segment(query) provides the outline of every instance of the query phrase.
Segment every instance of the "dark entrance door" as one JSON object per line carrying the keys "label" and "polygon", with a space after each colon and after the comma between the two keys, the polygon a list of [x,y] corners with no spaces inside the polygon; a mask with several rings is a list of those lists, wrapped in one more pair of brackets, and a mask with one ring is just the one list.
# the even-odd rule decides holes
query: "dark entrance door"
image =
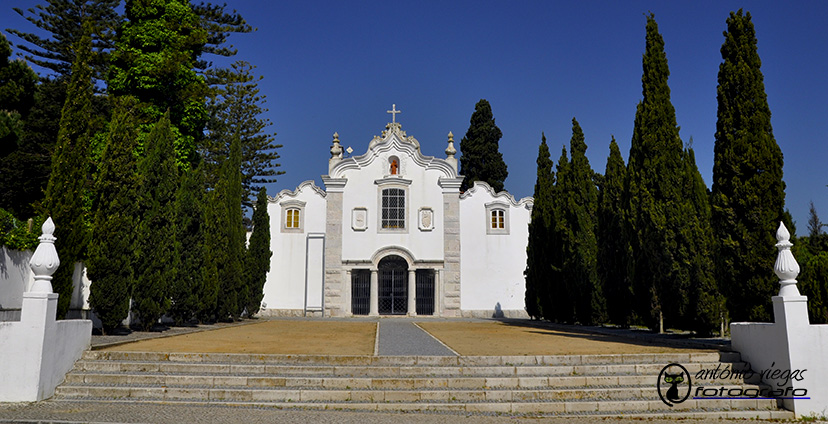
{"label": "dark entrance door", "polygon": [[354,269],[352,272],[352,278],[351,282],[352,288],[352,313],[355,315],[368,315],[370,307],[370,281],[371,271],[367,269]]}
{"label": "dark entrance door", "polygon": [[416,271],[416,277],[415,281],[416,285],[416,311],[417,315],[433,315],[434,311],[435,277],[434,279],[435,271],[430,269],[420,269]]}
{"label": "dark entrance door", "polygon": [[408,294],[408,264],[404,259],[398,256],[391,255],[384,258],[379,262],[378,267],[379,290],[378,307],[380,314],[399,315],[403,315],[407,313]]}

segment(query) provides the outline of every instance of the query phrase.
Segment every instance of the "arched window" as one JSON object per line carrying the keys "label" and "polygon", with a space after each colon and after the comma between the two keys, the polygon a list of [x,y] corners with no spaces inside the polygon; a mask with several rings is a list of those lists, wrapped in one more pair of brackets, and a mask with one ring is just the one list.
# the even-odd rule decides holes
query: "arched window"
{"label": "arched window", "polygon": [[495,209],[491,211],[491,229],[505,229],[505,211],[502,209]]}
{"label": "arched window", "polygon": [[510,231],[509,219],[509,213],[510,205],[504,202],[495,200],[496,201],[485,204],[486,212],[486,233],[490,235],[508,235]]}
{"label": "arched window", "polygon": [[382,190],[381,208],[382,212],[381,224],[382,228],[405,228],[405,190],[400,188],[388,188]]}

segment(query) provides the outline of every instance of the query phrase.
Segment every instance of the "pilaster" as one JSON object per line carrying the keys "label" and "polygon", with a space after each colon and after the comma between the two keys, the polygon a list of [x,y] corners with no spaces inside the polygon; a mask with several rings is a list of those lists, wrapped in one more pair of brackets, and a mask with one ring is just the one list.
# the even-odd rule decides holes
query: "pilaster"
{"label": "pilaster", "polygon": [[333,178],[323,175],[322,180],[326,187],[326,226],[325,261],[324,316],[345,316],[343,289],[344,285],[344,274],[342,264],[343,205],[343,194],[347,179],[343,178]]}
{"label": "pilaster", "polygon": [[459,189],[463,179],[461,176],[457,178],[440,178],[439,184],[442,189],[443,197],[444,265],[442,284],[442,298],[438,300],[441,305],[441,316],[448,317],[460,317],[460,261],[461,257],[460,232],[460,222]]}

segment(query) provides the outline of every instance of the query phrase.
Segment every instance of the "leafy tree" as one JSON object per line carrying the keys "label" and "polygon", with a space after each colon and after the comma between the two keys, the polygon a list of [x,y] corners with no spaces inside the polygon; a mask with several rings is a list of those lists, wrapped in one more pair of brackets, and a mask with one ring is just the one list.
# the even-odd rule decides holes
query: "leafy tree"
{"label": "leafy tree", "polygon": [[[107,67],[108,59],[108,52],[112,49],[115,30],[121,18],[116,9],[120,2],[119,0],[47,0],[45,5],[38,5],[25,11],[18,8],[12,9],[18,14],[37,27],[50,36],[44,38],[37,34],[13,29],[6,30],[27,42],[16,47],[27,53],[25,57],[28,61],[53,72],[60,77],[68,77],[72,71],[72,66],[76,59],[75,45],[84,35],[91,34],[91,48],[94,53],[85,61],[93,68],[93,79],[102,79]],[[91,33],[84,32],[81,22],[88,22],[92,25]]]}
{"label": "leafy tree", "polygon": [[35,102],[23,124],[21,136],[13,150],[6,157],[0,157],[0,207],[7,209],[19,217],[29,217],[35,214],[35,205],[43,199],[50,176],[55,141],[58,137],[62,106],[65,102],[67,84],[65,80],[44,79],[36,86],[34,94]]}
{"label": "leafy tree", "polygon": [[200,296],[204,289],[203,269],[205,262],[205,234],[206,230],[205,211],[205,190],[203,165],[182,172],[181,182],[175,197],[176,221],[176,249],[179,255],[179,266],[176,274],[170,285],[170,295],[171,303],[169,311],[170,316],[180,325],[197,317],[200,306]]}
{"label": "leafy tree", "polygon": [[96,315],[102,322],[105,334],[119,326],[128,314],[133,287],[135,263],[135,228],[138,224],[138,209],[136,203],[138,187],[136,159],[134,153],[137,137],[136,124],[134,120],[134,100],[126,97],[116,102],[95,187],[97,193],[89,252],[86,264],[88,277],[95,283],[91,285],[89,302]]}
{"label": "leafy tree", "polygon": [[686,279],[680,278],[680,265],[676,261],[678,228],[684,201],[681,188],[684,172],[682,160],[683,148],[667,81],[669,73],[663,40],[654,17],[651,13],[647,18],[646,31],[646,47],[643,59],[642,91],[643,99],[637,106],[625,186],[626,197],[625,204],[627,223],[626,237],[630,240],[632,251],[631,277],[637,300],[642,302],[636,307],[649,326],[662,332],[665,320],[676,320],[685,313],[681,300],[686,297]]}
{"label": "leafy tree", "polygon": [[460,145],[462,155],[460,159],[460,173],[465,176],[460,188],[463,192],[474,185],[474,181],[485,181],[497,192],[504,190],[504,182],[508,175],[507,167],[499,150],[498,142],[502,136],[502,132],[495,124],[490,104],[487,100],[481,99],[475,106],[475,111],[470,118],[470,126]]}
{"label": "leafy tree", "polygon": [[141,138],[146,137],[152,127],[169,110],[175,149],[180,167],[186,167],[196,162],[197,158],[196,150],[202,135],[207,116],[205,101],[207,86],[203,77],[197,74],[194,69],[209,35],[202,25],[202,21],[191,9],[189,2],[182,0],[134,0],[127,3],[125,11],[127,20],[118,30],[115,49],[112,54],[110,71],[108,80],[110,93],[115,96],[128,95],[136,97],[141,103]]}
{"label": "leafy tree", "polygon": [[30,111],[34,105],[34,95],[37,79],[37,75],[22,61],[10,59],[12,51],[10,45],[4,35],[0,33],[0,208],[8,209],[20,217],[31,216],[31,210],[23,207],[20,203],[22,199],[20,185],[25,183],[25,177],[17,172],[17,162],[22,155],[21,148],[25,134],[24,125]]}
{"label": "leafy tree", "polygon": [[570,143],[570,162],[568,172],[558,177],[559,193],[561,200],[561,229],[566,235],[562,238],[568,242],[561,245],[563,256],[562,271],[565,289],[573,298],[573,315],[570,319],[576,320],[584,324],[600,323],[605,321],[605,300],[598,280],[597,269],[597,255],[596,222],[598,192],[594,180],[594,173],[585,154],[587,148],[582,130],[577,120],[572,118],[572,137]]}
{"label": "leafy tree", "polygon": [[169,282],[175,281],[178,268],[178,252],[176,248],[176,219],[175,196],[177,190],[178,176],[173,145],[173,134],[168,115],[164,115],[145,139],[145,156],[138,163],[139,185],[138,201],[142,218],[137,230],[135,284],[132,309],[141,321],[141,325],[144,330],[150,330],[169,308]]}
{"label": "leafy tree", "polygon": [[525,304],[528,315],[533,319],[537,319],[543,316],[541,308],[541,298],[548,296],[547,286],[550,282],[552,272],[550,258],[550,250],[553,219],[553,197],[555,178],[552,169],[553,165],[545,136],[543,133],[537,160],[537,176],[534,191],[534,201],[529,228],[529,238],[527,248],[527,267],[525,273],[526,284],[525,299]]}
{"label": "leafy tree", "polygon": [[270,270],[270,259],[272,255],[270,248],[270,233],[269,216],[267,211],[268,199],[265,187],[261,188],[258,193],[256,205],[252,216],[253,230],[250,238],[246,256],[246,281],[249,288],[248,296],[245,300],[245,306],[248,316],[252,316],[259,311],[263,295],[263,290],[267,275]]}
{"label": "leafy tree", "polygon": [[627,277],[630,252],[630,243],[625,237],[623,207],[624,185],[626,167],[618,146],[613,136],[610,145],[610,152],[607,162],[602,184],[599,191],[596,234],[598,243],[597,258],[597,268],[599,280],[604,292],[609,320],[624,327],[634,323],[633,297],[631,284]]}
{"label": "leafy tree", "polygon": [[[57,238],[55,246],[61,256],[61,264],[54,276],[52,282],[54,291],[60,295],[58,302],[57,313],[58,318],[63,318],[68,311],[74,286],[73,275],[76,263],[83,261],[89,237],[85,216],[84,199],[87,195],[89,143],[93,131],[92,122],[92,100],[93,94],[91,68],[88,63],[91,52],[91,37],[87,35],[80,38],[75,48],[76,54],[66,99],[61,116],[58,136],[52,161],[52,170],[46,192],[44,210],[47,215],[51,216],[56,224],[55,237]],[[85,28],[90,31],[90,24],[84,24]]]}
{"label": "leafy tree", "polygon": [[242,155],[242,204],[247,207],[252,207],[254,202],[254,193],[262,184],[276,182],[275,176],[283,174],[282,170],[278,172],[273,168],[281,166],[274,161],[280,158],[275,149],[283,147],[274,143],[274,135],[263,132],[272,122],[259,116],[268,110],[261,106],[265,101],[265,95],[259,95],[258,82],[262,79],[254,77],[252,72],[254,68],[247,62],[239,61],[232,64],[232,68],[212,73],[208,81],[215,86],[207,107],[211,117],[207,125],[208,135],[205,141],[207,148],[205,161],[208,167],[208,173],[211,178],[210,185],[215,186],[223,159],[228,157],[231,140],[237,135],[241,137]]}
{"label": "leafy tree", "polygon": [[717,128],[715,136],[713,179],[711,199],[713,231],[717,238],[716,273],[720,288],[725,295],[731,318],[738,321],[769,321],[772,317],[771,297],[776,293],[777,281],[767,270],[772,269],[776,254],[774,234],[780,220],[784,219],[783,155],[774,138],[771,125],[771,115],[765,92],[754,27],[749,13],[745,14],[740,10],[730,14],[721,51],[723,60],[719,68],[717,94]]}

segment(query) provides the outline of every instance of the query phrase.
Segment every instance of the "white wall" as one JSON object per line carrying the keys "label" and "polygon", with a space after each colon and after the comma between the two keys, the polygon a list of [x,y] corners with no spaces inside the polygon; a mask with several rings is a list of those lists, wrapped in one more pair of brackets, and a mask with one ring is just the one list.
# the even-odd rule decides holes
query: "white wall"
{"label": "white wall", "polygon": [[31,285],[33,281],[33,276],[29,263],[32,253],[28,251],[19,251],[11,250],[4,246],[0,248],[0,321],[14,321],[19,320],[23,294]]}
{"label": "white wall", "polygon": [[[336,176],[348,179],[343,195],[343,210],[342,259],[346,261],[368,261],[381,248],[392,246],[401,246],[410,251],[415,260],[443,261],[443,201],[441,188],[438,184],[438,179],[445,176],[445,172],[439,169],[427,169],[425,164],[433,158],[422,156],[411,143],[399,139],[396,134],[392,134],[387,141],[376,145],[358,160],[359,168],[351,167]],[[385,178],[389,181],[400,180],[412,181],[408,184],[394,184],[393,187],[404,188],[407,192],[407,215],[405,231],[396,232],[380,231],[381,186],[374,182]],[[367,208],[367,228],[363,230],[354,230],[352,226],[352,213],[355,208]],[[420,229],[418,223],[418,212],[423,207],[431,208],[433,212],[433,228],[425,231]],[[399,167],[397,176],[391,176],[389,158],[392,156],[399,158]]]}
{"label": "white wall", "polygon": [[[305,291],[305,265],[306,239],[308,233],[325,233],[326,202],[323,191],[314,185],[313,181],[304,181],[295,191],[283,190],[275,197],[270,199],[268,205],[271,234],[271,265],[264,288],[264,296],[263,301],[266,305],[266,309],[287,309],[298,310],[304,308]],[[281,203],[286,201],[298,201],[305,202],[301,232],[287,232],[283,230],[282,209]]]}
{"label": "white wall", "polygon": [[[523,275],[526,265],[526,249],[528,241],[528,226],[531,216],[532,199],[528,197],[517,201],[510,194],[503,192],[495,194],[489,185],[483,182],[476,182],[474,187],[469,189],[461,197],[460,206],[461,260],[461,310],[494,311],[498,304],[503,311],[525,311],[525,280]],[[486,204],[496,202],[508,206],[508,220],[509,234],[487,234],[487,228],[490,224],[490,217],[486,209]]]}

